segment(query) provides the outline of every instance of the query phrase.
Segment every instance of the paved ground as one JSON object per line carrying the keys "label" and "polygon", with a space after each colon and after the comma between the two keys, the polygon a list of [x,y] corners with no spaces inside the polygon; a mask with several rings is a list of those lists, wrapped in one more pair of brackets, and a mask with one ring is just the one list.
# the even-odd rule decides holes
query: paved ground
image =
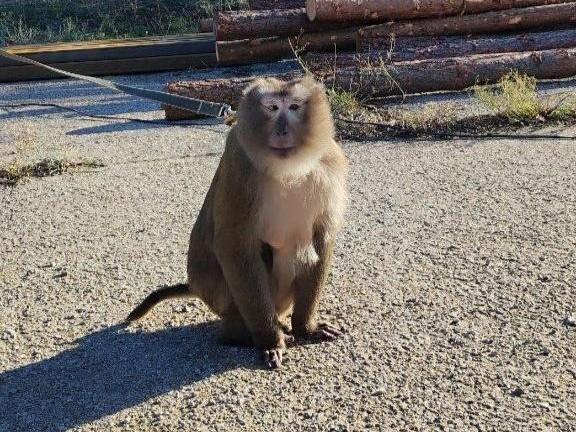
{"label": "paved ground", "polygon": [[[287,364],[278,372],[264,371],[254,351],[216,346],[214,318],[200,302],[162,304],[142,323],[126,330],[119,325],[130,309],[157,285],[180,282],[184,277],[188,234],[218,162],[226,127],[214,124],[174,127],[82,119],[47,107],[0,111],[0,160],[56,154],[102,158],[107,167],[40,179],[0,191],[0,432],[148,430],[233,431],[421,430],[576,431],[576,150],[574,141],[518,140],[402,143],[375,142],[342,144],[351,163],[349,220],[340,238],[322,316],[345,327],[346,335],[336,343],[293,347]],[[53,101],[101,113],[157,118],[162,115],[153,104],[141,103],[81,83],[55,82],[0,86],[0,103],[36,100]],[[169,79],[168,74],[131,79],[152,87]]]}

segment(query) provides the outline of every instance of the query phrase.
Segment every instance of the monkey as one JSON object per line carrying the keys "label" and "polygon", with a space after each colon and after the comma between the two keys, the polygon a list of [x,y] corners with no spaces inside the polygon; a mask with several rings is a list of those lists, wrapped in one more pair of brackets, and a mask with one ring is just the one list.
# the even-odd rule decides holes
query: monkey
{"label": "monkey", "polygon": [[[221,320],[219,343],[233,345],[253,346],[261,351],[265,365],[271,369],[280,368],[288,344],[296,338],[312,340],[331,340],[343,334],[339,328],[317,319],[317,310],[329,269],[336,237],[343,224],[347,195],[346,179],[349,164],[335,137],[335,128],[324,86],[308,75],[288,82],[270,78],[258,78],[244,89],[233,126],[229,132],[220,162],[190,235],[187,259],[187,283],[164,287],[151,294],[126,318],[131,321],[141,318],[156,304],[164,299],[189,296],[201,299]],[[289,317],[291,321],[291,329],[282,322]]]}

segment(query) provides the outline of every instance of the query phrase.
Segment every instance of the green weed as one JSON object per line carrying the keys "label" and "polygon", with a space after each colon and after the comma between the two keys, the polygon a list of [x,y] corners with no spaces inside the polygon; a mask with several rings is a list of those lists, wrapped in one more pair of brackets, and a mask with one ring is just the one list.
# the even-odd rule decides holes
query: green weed
{"label": "green weed", "polygon": [[474,95],[483,105],[511,121],[529,121],[537,118],[545,112],[545,108],[537,93],[536,86],[536,79],[532,77],[512,71],[500,79],[498,83],[495,87],[483,86],[476,86],[474,89]]}

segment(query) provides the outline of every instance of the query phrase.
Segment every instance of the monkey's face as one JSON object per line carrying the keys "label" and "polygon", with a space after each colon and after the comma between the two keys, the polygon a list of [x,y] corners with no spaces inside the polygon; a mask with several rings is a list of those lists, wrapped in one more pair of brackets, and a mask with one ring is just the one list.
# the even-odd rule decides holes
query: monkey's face
{"label": "monkey's face", "polygon": [[257,168],[280,177],[306,174],[321,157],[332,141],[334,133],[333,125],[324,87],[310,78],[306,78],[285,82],[270,78],[257,80],[246,89],[244,97],[238,109],[238,136],[241,144]]}
{"label": "monkey's face", "polygon": [[267,127],[265,144],[268,150],[275,155],[281,158],[289,157],[290,154],[295,152],[298,146],[303,144],[300,127],[303,123],[304,118],[304,114],[307,109],[307,100],[309,95],[307,89],[301,86],[295,86],[292,92],[283,91],[278,93],[264,94],[260,101],[260,108],[264,115],[265,119],[264,123]]}

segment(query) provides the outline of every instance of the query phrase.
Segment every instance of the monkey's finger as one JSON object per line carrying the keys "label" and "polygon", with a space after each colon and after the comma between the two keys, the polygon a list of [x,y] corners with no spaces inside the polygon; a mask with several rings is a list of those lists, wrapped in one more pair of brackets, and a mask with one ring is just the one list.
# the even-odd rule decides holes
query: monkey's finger
{"label": "monkey's finger", "polygon": [[319,327],[317,331],[317,336],[322,339],[329,340],[331,340],[343,335],[342,331],[328,324],[324,323],[319,326]]}
{"label": "monkey's finger", "polygon": [[335,327],[326,324],[324,328],[323,329],[328,332],[337,337],[343,335],[343,331]]}
{"label": "monkey's finger", "polygon": [[280,367],[282,363],[282,351],[279,349],[273,349],[271,350],[265,350],[264,353],[264,361],[268,368],[271,369],[276,369]]}
{"label": "monkey's finger", "polygon": [[284,340],[287,345],[291,345],[295,343],[295,337],[292,335],[285,334],[284,339]]}

